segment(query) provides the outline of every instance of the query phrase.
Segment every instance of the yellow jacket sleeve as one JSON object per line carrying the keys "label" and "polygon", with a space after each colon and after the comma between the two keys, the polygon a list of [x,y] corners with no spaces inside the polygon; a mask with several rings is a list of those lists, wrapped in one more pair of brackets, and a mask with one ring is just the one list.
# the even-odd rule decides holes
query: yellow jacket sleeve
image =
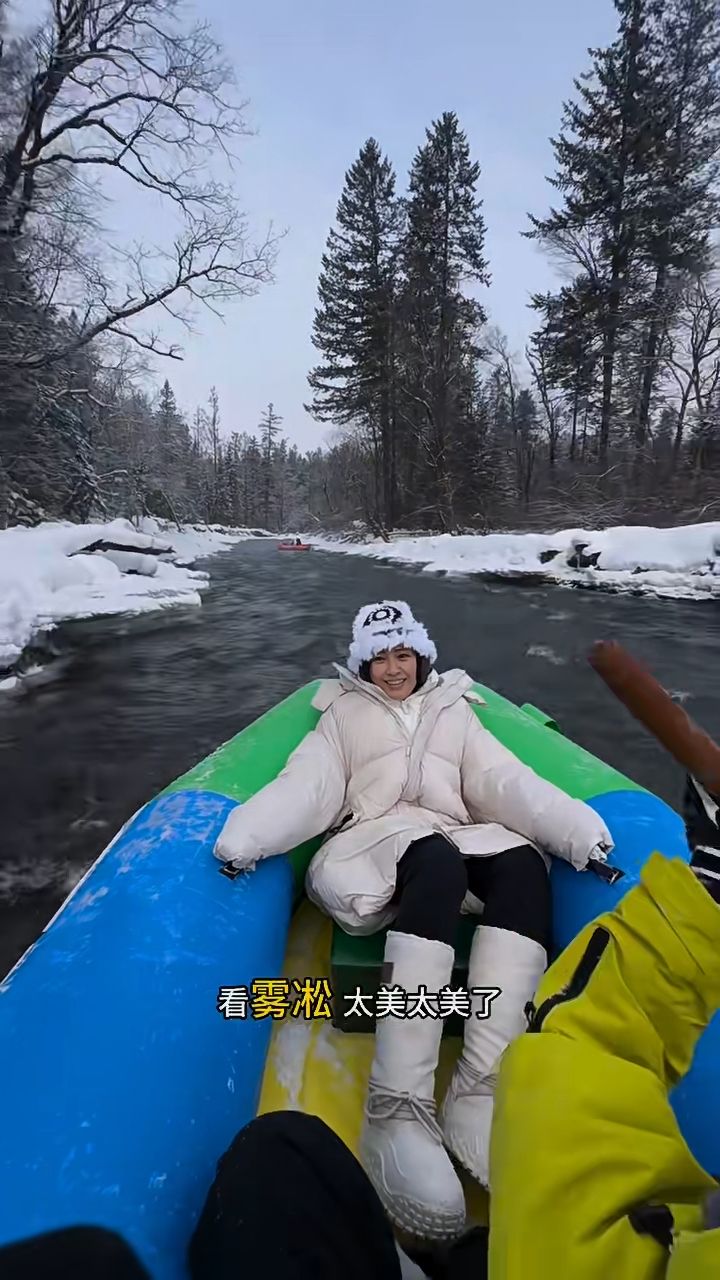
{"label": "yellow jacket sleeve", "polygon": [[638,884],[615,909],[588,926],[547,971],[536,996],[531,1030],[508,1048],[500,1066],[490,1153],[491,1202],[489,1280],[682,1280],[704,1280],[706,1272],[682,1270],[683,1251],[691,1248],[714,1257],[713,1275],[720,1274],[720,1232],[677,1234],[670,1271],[668,1248],[633,1228],[628,1215],[645,1204],[698,1206],[716,1184],[694,1159],[680,1134],[667,1092],[689,1069],[697,1040],[720,1003],[720,909],[684,863],[653,854]]}

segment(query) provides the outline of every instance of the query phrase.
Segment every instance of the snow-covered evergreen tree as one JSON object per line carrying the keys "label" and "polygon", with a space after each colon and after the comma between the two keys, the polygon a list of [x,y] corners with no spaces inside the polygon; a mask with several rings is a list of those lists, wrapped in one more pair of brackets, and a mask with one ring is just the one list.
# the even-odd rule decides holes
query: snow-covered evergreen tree
{"label": "snow-covered evergreen tree", "polygon": [[594,305],[593,324],[602,341],[602,396],[596,449],[602,462],[607,458],[613,414],[616,365],[619,342],[637,316],[647,279],[647,259],[642,253],[647,236],[646,222],[658,143],[658,122],[664,106],[656,74],[656,19],[660,0],[614,0],[620,21],[617,38],[609,48],[592,50],[592,70],[574,83],[578,96],[564,104],[561,134],[553,141],[557,171],[550,184],[562,195],[562,204],[543,219],[531,216],[532,230],[526,234],[557,255],[562,255],[588,278]]}
{"label": "snow-covered evergreen tree", "polygon": [[426,465],[441,526],[450,526],[454,519],[454,481],[451,457],[453,440],[461,438],[467,422],[479,330],[486,317],[482,304],[468,293],[469,287],[489,284],[488,265],[485,256],[485,224],[477,188],[481,172],[479,163],[471,160],[468,141],[454,113],[448,111],[426,131],[426,141],[418,151],[411,167],[407,208],[408,225],[403,247],[402,348],[401,392],[405,426]]}
{"label": "snow-covered evergreen tree", "polygon": [[308,376],[314,394],[311,409],[317,419],[342,425],[353,424],[367,430],[381,477],[380,500],[386,524],[395,520],[396,492],[395,461],[396,382],[396,360],[395,349],[397,265],[402,223],[402,207],[395,195],[395,172],[376,141],[370,138],[347,173],[336,216],[337,227],[330,232],[319,282],[319,304],[313,325],[313,343],[324,359]]}
{"label": "snow-covered evergreen tree", "polygon": [[649,194],[643,226],[643,252],[652,273],[641,350],[642,362],[631,416],[636,447],[643,448],[648,435],[653,393],[657,386],[663,337],[677,317],[682,297],[679,278],[706,274],[711,262],[711,232],[717,227],[720,211],[718,192],[720,141],[720,14],[716,0],[662,0],[655,17],[656,37],[653,46],[653,72],[655,77],[657,110]]}

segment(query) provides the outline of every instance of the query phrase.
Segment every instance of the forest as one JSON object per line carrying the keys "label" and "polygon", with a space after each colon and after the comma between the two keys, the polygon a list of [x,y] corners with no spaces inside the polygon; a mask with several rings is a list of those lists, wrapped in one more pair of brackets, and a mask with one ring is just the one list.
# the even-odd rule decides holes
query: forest
{"label": "forest", "polygon": [[[247,130],[231,69],[205,23],[189,25],[176,0],[55,0],[37,30],[13,34],[5,0],[0,2],[0,525],[141,516],[281,530],[366,528],[379,537],[398,529],[456,531],[702,521],[720,518],[720,278],[716,253],[720,189],[720,23],[715,0],[615,0],[617,35],[610,47],[591,50],[565,103],[559,105],[549,208],[530,211],[525,233],[556,268],[556,290],[530,299],[534,326],[525,352],[513,352],[484,305],[493,267],[487,256],[482,166],[453,110],[429,124],[403,186],[380,141],[370,137],[348,169],[319,272],[306,409],[317,425],[318,448],[302,455],[284,436],[281,406],[269,405],[241,432],[212,387],[204,404],[183,411],[172,389],[172,363],[181,353],[162,338],[165,317],[190,326],[255,293],[275,277],[278,244],[252,241],[224,162]],[[118,243],[103,233],[103,204],[131,189],[172,211],[173,239],[152,252]]]}

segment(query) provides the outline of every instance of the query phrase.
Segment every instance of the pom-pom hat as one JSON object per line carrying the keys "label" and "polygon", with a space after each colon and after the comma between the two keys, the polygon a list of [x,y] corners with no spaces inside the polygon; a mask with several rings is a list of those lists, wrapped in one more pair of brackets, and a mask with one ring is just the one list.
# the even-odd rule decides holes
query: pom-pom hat
{"label": "pom-pom hat", "polygon": [[408,604],[402,601],[385,601],[364,606],[358,613],[353,624],[353,636],[348,655],[347,667],[354,674],[358,674],[362,665],[370,661],[380,653],[400,646],[407,647],[434,665],[437,658],[437,651],[424,626],[415,619]]}

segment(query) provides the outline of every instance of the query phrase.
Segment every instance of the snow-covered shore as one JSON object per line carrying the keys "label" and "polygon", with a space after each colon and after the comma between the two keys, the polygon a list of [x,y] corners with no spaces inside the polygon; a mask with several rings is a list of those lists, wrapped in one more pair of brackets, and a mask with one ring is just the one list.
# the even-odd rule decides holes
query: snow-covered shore
{"label": "snow-covered shore", "polygon": [[536,578],[574,587],[578,586],[665,598],[720,599],[720,521],[670,529],[635,526],[611,528],[600,532],[572,529],[552,534],[526,533],[473,535],[399,536],[388,543],[378,539],[368,543],[312,538],[312,544],[319,549],[416,565],[427,572],[454,575],[484,575],[511,579]]}
{"label": "snow-covered shore", "polygon": [[46,523],[34,528],[15,527],[0,532],[0,689],[13,687],[17,678],[10,673],[33,637],[63,621],[94,616],[142,613],[180,604],[201,604],[201,591],[209,585],[209,576],[190,567],[199,559],[225,551],[241,540],[267,535],[264,531],[197,526],[175,527],[147,518],[137,525],[121,519],[105,524]]}

